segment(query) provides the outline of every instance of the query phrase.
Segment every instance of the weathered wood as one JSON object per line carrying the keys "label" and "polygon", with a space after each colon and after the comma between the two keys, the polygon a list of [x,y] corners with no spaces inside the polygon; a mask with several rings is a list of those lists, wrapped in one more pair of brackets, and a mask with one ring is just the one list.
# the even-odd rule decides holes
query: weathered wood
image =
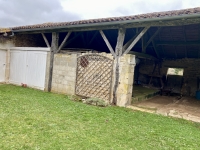
{"label": "weathered wood", "polygon": [[50,62],[49,75],[48,86],[48,90],[50,93],[52,85],[53,69],[54,55],[56,52],[58,48],[59,34],[55,32],[53,32],[52,35],[51,51]]}
{"label": "weathered wood", "polygon": [[81,33],[83,32],[81,32],[77,34],[65,43],[63,47],[67,46],[68,45],[72,42],[78,37],[83,34]]}
{"label": "weathered wood", "polygon": [[88,44],[89,47],[97,35],[98,33],[98,32],[97,30],[91,39]]}
{"label": "weathered wood", "polygon": [[127,54],[132,54],[138,57],[139,58],[143,58],[157,61],[159,60],[157,58],[153,56],[148,54],[142,53],[131,51]]}
{"label": "weathered wood", "polygon": [[174,45],[178,46],[185,45],[200,45],[200,41],[186,41],[188,42],[180,41],[157,41],[156,44],[157,46],[162,45]]}
{"label": "weathered wood", "polygon": [[62,49],[65,43],[71,34],[71,30],[70,32],[68,32],[61,44],[56,52],[57,53]]}
{"label": "weathered wood", "polygon": [[[123,46],[123,53],[130,45],[138,35],[139,33],[136,31],[136,34]],[[136,29],[137,30],[137,29]]]}
{"label": "weathered wood", "polygon": [[87,43],[85,39],[85,38],[83,33],[81,36],[84,47],[86,48]]}
{"label": "weathered wood", "polygon": [[123,55],[128,53],[135,45],[141,38],[146,32],[150,27],[148,26],[149,27],[145,27],[135,39],[125,51],[123,54]]}
{"label": "weathered wood", "polygon": [[142,37],[142,53],[146,53],[146,48],[145,46],[146,42],[146,38],[144,34]]}
{"label": "weathered wood", "polygon": [[152,44],[155,52],[158,58],[160,58],[160,54],[159,53],[156,45],[154,41],[155,40],[152,40]]}
{"label": "weathered wood", "polygon": [[161,31],[162,27],[158,27],[157,31],[153,34],[146,44],[145,46],[145,50],[148,46],[159,32]]}
{"label": "weathered wood", "polygon": [[115,106],[117,103],[117,89],[119,85],[119,58],[120,58],[122,54],[123,46],[125,35],[126,29],[122,28],[121,27],[118,31],[118,35],[117,42],[115,50],[116,56],[115,60],[116,62],[114,68],[115,66],[114,70],[115,70],[114,87],[113,92],[113,102],[112,102]]}
{"label": "weathered wood", "polygon": [[[152,41],[153,50],[155,51],[157,59],[158,58],[160,58],[160,53],[159,55],[158,49],[154,41],[154,39],[152,39],[151,43]],[[150,34],[148,30],[147,32],[147,36],[150,37]],[[159,32],[158,31],[158,33],[159,33]],[[150,47],[150,46],[149,45],[149,47]]]}
{"label": "weathered wood", "polygon": [[122,28],[120,28],[118,32],[118,35],[117,42],[115,50],[116,56],[121,56],[122,54],[123,45],[125,37],[126,29]]}
{"label": "weathered wood", "polygon": [[44,33],[41,33],[44,40],[48,48],[49,46],[50,48],[50,45]]}
{"label": "weathered wood", "polygon": [[99,30],[99,31],[107,46],[110,51],[114,57],[116,56],[114,51],[108,40],[102,30]]}

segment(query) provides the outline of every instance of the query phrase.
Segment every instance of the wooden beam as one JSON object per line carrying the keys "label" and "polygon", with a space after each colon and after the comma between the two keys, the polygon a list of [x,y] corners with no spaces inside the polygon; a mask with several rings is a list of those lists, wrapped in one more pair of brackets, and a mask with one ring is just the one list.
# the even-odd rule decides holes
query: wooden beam
{"label": "wooden beam", "polygon": [[[175,45],[173,45],[173,47],[176,60],[177,58],[177,54]],[[173,40],[174,42],[174,37],[173,39],[171,28],[169,28],[170,32],[169,33],[172,41]]]}
{"label": "wooden beam", "polygon": [[162,27],[158,27],[157,31],[153,34],[146,44],[145,46],[145,50],[148,46],[159,32],[161,31]]}
{"label": "wooden beam", "polygon": [[119,85],[119,58],[120,58],[122,54],[123,46],[125,35],[126,29],[122,28],[121,28],[119,29],[118,30],[118,35],[117,42],[115,50],[116,57],[115,58],[116,64],[115,62],[114,71],[115,73],[114,77],[115,75],[114,82],[113,97],[113,104],[116,105],[117,103],[117,89]]}
{"label": "wooden beam", "polygon": [[146,53],[146,46],[145,48],[146,42],[146,40],[145,33],[142,37],[142,53]]}
{"label": "wooden beam", "polygon": [[[137,32],[136,33],[123,47],[123,52],[129,47],[132,42],[133,42],[140,32],[135,31]],[[136,30],[137,30],[137,29],[136,28]],[[141,29],[141,31],[142,31],[142,30]]]}
{"label": "wooden beam", "polygon": [[77,34],[68,41],[65,43],[63,47],[67,46],[69,44],[75,40],[75,39],[81,35],[82,35],[82,32],[81,32]]}
{"label": "wooden beam", "polygon": [[48,91],[50,92],[51,91],[52,83],[53,69],[54,55],[56,52],[58,48],[59,34],[60,33],[53,32],[52,35],[51,51],[50,62],[49,74],[48,87]]}
{"label": "wooden beam", "polygon": [[118,35],[117,42],[115,50],[116,56],[121,56],[122,55],[123,45],[125,37],[126,29],[122,28],[121,27],[118,31]]}
{"label": "wooden beam", "polygon": [[115,58],[115,53],[113,49],[105,35],[102,30],[99,30],[99,31],[107,46],[110,51]]}
{"label": "wooden beam", "polygon": [[188,42],[180,41],[157,41],[156,44],[157,46],[162,45],[175,45],[179,46],[184,45],[200,45],[200,41],[186,41]]}
{"label": "wooden beam", "polygon": [[85,48],[86,48],[86,44],[87,46],[86,42],[87,43],[84,36],[84,32],[81,36],[82,40],[82,42]]}
{"label": "wooden beam", "polygon": [[61,44],[56,52],[57,53],[62,49],[65,43],[71,34],[71,30],[70,32],[68,32]]}
{"label": "wooden beam", "polygon": [[129,52],[141,38],[146,32],[150,27],[148,26],[149,27],[145,27],[135,39],[125,51],[123,54],[123,55],[129,53]]}
{"label": "wooden beam", "polygon": [[127,54],[132,54],[138,56],[136,57],[143,58],[153,60],[158,61],[158,59],[151,55],[137,52],[131,51]]}
{"label": "wooden beam", "polygon": [[44,40],[48,48],[49,46],[50,48],[50,45],[44,33],[41,33]]}
{"label": "wooden beam", "polygon": [[153,39],[152,42],[152,44],[155,52],[158,58],[160,58],[160,55],[157,48],[155,43]]}
{"label": "wooden beam", "polygon": [[97,30],[91,39],[88,44],[89,47],[97,35],[98,33],[98,32]]}
{"label": "wooden beam", "polygon": [[[154,39],[152,39],[152,42],[153,48],[156,54],[157,58],[161,58],[160,57],[158,50],[154,41]],[[149,38],[150,36],[150,34],[147,30],[147,34]]]}

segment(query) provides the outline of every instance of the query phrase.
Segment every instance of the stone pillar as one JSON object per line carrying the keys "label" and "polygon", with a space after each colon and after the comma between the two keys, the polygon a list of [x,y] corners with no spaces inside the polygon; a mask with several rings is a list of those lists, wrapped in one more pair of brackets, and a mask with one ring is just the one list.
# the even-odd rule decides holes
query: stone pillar
{"label": "stone pillar", "polygon": [[117,106],[125,107],[131,104],[132,96],[132,91],[134,79],[134,71],[136,62],[135,61],[135,55],[127,54],[120,57],[119,66],[119,82],[117,90]]}

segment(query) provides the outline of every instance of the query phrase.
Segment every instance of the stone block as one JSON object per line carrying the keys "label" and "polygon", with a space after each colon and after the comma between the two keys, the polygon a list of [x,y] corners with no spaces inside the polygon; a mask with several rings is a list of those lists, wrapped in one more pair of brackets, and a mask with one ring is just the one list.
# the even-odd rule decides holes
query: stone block
{"label": "stone block", "polygon": [[132,96],[131,94],[117,94],[117,106],[125,107],[131,104]]}

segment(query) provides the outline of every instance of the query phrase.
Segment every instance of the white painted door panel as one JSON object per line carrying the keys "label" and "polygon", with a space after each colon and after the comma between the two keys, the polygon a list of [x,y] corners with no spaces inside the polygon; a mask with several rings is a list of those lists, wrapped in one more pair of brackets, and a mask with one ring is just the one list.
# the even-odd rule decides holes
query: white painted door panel
{"label": "white painted door panel", "polygon": [[24,51],[11,51],[10,62],[10,75],[9,82],[14,84],[21,85],[21,83],[25,83],[26,81],[25,76],[26,78],[26,53],[28,52]]}
{"label": "white painted door panel", "polygon": [[21,85],[23,82],[23,84],[27,84],[27,86],[39,89],[44,90],[45,82],[46,65],[47,51],[40,51],[40,49],[38,48],[23,48],[21,51],[20,48],[17,48],[17,50],[11,50],[10,67],[10,77],[9,82],[14,84]]}
{"label": "white painted door panel", "polygon": [[6,62],[6,51],[2,50],[0,50],[0,82],[5,82],[5,76]]}
{"label": "white painted door panel", "polygon": [[48,53],[44,52],[28,51],[27,54],[27,62],[26,79],[26,83],[28,86],[43,90],[44,90],[45,81],[46,65],[46,60],[47,54]]}

